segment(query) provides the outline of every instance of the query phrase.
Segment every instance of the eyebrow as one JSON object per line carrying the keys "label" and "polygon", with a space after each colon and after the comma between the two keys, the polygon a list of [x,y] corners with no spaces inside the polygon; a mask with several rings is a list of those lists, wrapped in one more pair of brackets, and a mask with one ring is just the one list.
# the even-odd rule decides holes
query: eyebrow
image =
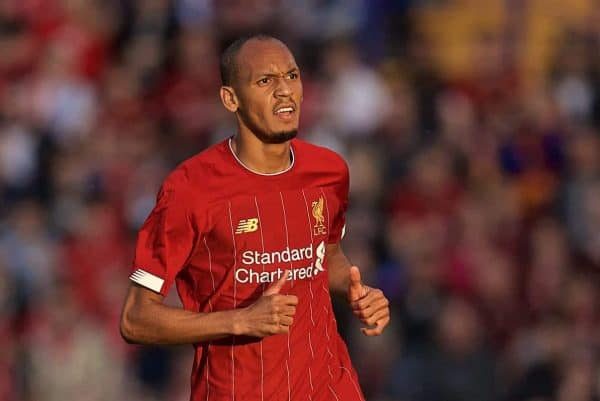
{"label": "eyebrow", "polygon": [[[270,72],[264,72],[256,75],[257,78],[266,76],[267,77],[276,77],[280,75],[281,74],[278,74]],[[285,75],[289,74],[293,72],[299,72],[299,68],[298,67],[294,67],[292,68],[283,74]]]}

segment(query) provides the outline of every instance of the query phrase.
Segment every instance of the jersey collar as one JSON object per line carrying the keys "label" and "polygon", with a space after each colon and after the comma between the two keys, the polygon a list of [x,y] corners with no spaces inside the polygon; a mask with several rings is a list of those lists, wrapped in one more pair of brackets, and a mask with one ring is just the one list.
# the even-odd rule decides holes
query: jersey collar
{"label": "jersey collar", "polygon": [[291,170],[294,165],[295,161],[295,157],[294,153],[293,146],[290,145],[290,154],[291,162],[289,166],[285,169],[281,171],[273,173],[262,173],[252,169],[247,166],[238,158],[233,149],[232,145],[232,141],[233,137],[228,138],[228,146],[232,155],[235,159],[243,168],[252,173],[263,176],[274,176],[283,174]]}

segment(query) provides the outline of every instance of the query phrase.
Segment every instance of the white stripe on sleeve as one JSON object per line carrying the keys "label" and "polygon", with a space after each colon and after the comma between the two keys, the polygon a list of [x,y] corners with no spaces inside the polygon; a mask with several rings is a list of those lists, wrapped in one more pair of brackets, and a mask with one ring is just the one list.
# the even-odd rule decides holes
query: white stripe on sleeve
{"label": "white stripe on sleeve", "polygon": [[141,269],[138,269],[132,273],[129,278],[134,282],[156,292],[160,292],[163,286],[164,280],[152,274]]}

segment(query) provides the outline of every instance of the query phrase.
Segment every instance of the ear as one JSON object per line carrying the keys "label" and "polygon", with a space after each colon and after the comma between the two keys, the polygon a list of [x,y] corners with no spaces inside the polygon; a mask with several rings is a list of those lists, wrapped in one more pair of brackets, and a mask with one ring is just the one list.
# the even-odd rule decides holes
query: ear
{"label": "ear", "polygon": [[229,86],[222,86],[220,89],[220,97],[223,104],[225,108],[229,111],[234,113],[238,110],[239,106],[239,102],[237,97],[233,88]]}

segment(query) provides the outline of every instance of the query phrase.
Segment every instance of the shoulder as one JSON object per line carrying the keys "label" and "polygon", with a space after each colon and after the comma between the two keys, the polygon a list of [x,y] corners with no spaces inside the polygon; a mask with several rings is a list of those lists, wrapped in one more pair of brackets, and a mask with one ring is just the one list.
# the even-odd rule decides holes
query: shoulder
{"label": "shoulder", "polygon": [[163,181],[162,188],[165,191],[175,191],[179,193],[193,193],[210,181],[219,165],[223,165],[223,149],[227,143],[222,141],[181,162]]}
{"label": "shoulder", "polygon": [[348,174],[348,166],[343,157],[336,152],[328,148],[310,143],[299,139],[294,139],[292,145],[295,152],[295,156],[304,160],[308,160],[312,164],[320,170],[329,170],[334,172],[338,172],[345,175]]}

